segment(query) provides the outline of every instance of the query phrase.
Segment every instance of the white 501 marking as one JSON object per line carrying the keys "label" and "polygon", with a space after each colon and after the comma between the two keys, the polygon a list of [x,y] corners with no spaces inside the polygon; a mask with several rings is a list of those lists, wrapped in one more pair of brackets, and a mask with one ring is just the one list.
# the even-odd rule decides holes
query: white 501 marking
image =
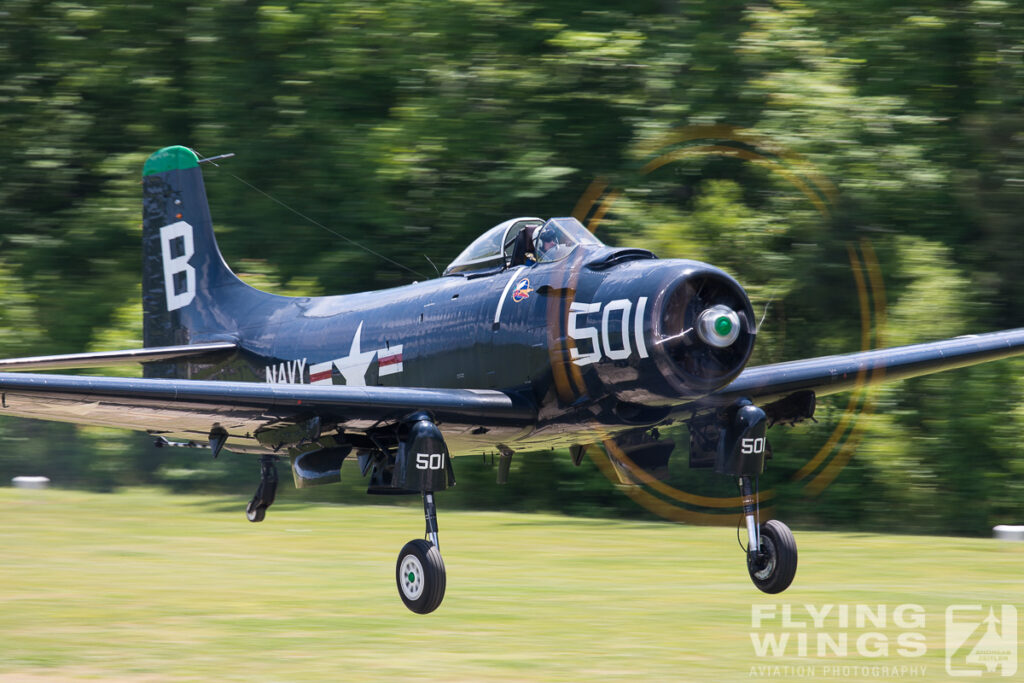
{"label": "white 501 marking", "polygon": [[[632,354],[631,335],[640,358],[648,358],[648,353],[644,336],[643,323],[647,297],[639,297],[636,306],[635,315],[631,316],[632,302],[627,299],[614,300],[606,304],[602,313],[600,331],[595,327],[579,326],[579,317],[602,311],[602,302],[588,303],[572,302],[568,318],[568,335],[577,342],[577,347],[570,348],[570,357],[576,365],[583,366],[597,362],[606,357],[612,360],[621,360],[629,358]],[[614,315],[618,318],[621,335],[612,336],[609,332],[611,319]],[[592,350],[588,352],[581,352],[578,345],[582,341],[589,341]]]}
{"label": "white 501 marking", "polygon": [[429,454],[425,453],[418,453],[416,456],[416,468],[420,470],[439,470],[443,468],[443,454],[439,453],[433,453]]}
{"label": "white 501 marking", "polygon": [[[183,221],[177,222],[160,228],[165,292],[168,312],[184,307],[192,302],[195,296],[195,269],[187,263],[194,253],[193,230],[191,225]],[[171,242],[181,237],[183,246],[183,253],[176,257],[172,256],[171,249]],[[175,275],[185,273],[185,286],[183,291],[179,293],[175,291]]]}
{"label": "white 501 marking", "polygon": [[743,438],[741,441],[741,454],[747,455],[754,454],[760,454],[764,453],[766,446],[766,437],[761,437],[759,438]]}

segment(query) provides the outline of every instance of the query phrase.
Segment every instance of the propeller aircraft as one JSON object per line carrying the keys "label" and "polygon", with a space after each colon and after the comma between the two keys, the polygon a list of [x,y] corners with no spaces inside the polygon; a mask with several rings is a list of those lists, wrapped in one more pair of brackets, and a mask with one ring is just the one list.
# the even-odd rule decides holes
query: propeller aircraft
{"label": "propeller aircraft", "polygon": [[[261,481],[245,512],[251,522],[261,522],[275,499],[278,461],[287,457],[297,487],[338,482],[343,462],[353,456],[372,493],[422,495],[426,534],[401,548],[394,573],[400,598],[411,611],[426,614],[440,606],[446,587],[434,494],[455,484],[453,457],[500,452],[498,479],[506,478],[513,453],[567,447],[578,465],[585,446],[613,439],[622,450],[608,456],[620,471],[636,468],[655,476],[664,471],[675,444],[657,431],[670,423],[689,426],[689,465],[736,479],[742,492],[747,572],[759,590],[778,594],[790,585],[797,569],[797,549],[791,530],[779,520],[760,520],[756,486],[770,453],[768,426],[811,419],[817,397],[853,389],[858,383],[896,380],[1024,354],[1024,328],[914,345],[747,367],[758,331],[750,300],[736,279],[712,265],[692,260],[660,259],[645,249],[608,247],[572,218],[511,218],[482,233],[437,278],[386,290],[325,297],[284,297],[257,291],[236,277],[222,258],[215,239],[199,159],[192,149],[176,145],[154,152],[143,168],[143,273],[144,349],[0,360],[0,414],[145,431],[160,444],[207,442],[215,457],[223,449],[259,457]],[[144,378],[51,374],[55,369],[104,367],[120,363],[142,363]]]}

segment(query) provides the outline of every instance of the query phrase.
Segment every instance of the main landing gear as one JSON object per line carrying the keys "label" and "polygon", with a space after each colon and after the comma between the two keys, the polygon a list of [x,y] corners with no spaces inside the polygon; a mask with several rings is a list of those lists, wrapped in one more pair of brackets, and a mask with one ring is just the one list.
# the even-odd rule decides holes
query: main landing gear
{"label": "main landing gear", "polygon": [[400,598],[408,609],[419,614],[429,614],[439,607],[445,595],[446,583],[445,566],[440,552],[435,494],[454,485],[455,481],[448,449],[436,424],[424,413],[414,413],[401,423],[395,435],[398,448],[377,442],[378,449],[358,455],[364,475],[372,471],[368,493],[379,494],[421,494],[426,528],[425,539],[416,539],[409,542],[401,549],[396,562],[395,577]]}
{"label": "main landing gear", "polygon": [[271,506],[275,499],[278,481],[278,473],[276,467],[276,456],[265,455],[260,458],[261,476],[261,481],[253,497],[246,506],[246,517],[251,522],[260,522],[264,520],[267,509]]}
{"label": "main landing gear", "polygon": [[438,542],[438,530],[433,492],[425,492],[423,496],[427,540],[415,539],[407,543],[399,553],[396,565],[396,580],[400,597],[407,608],[416,613],[427,614],[434,611],[442,603],[446,586],[446,571],[440,552]]}
{"label": "main landing gear", "polygon": [[[773,519],[761,524],[757,499],[757,478],[764,470],[766,459],[770,457],[770,448],[766,437],[767,419],[765,411],[743,398],[731,407],[690,425],[690,466],[713,468],[716,473],[736,477],[739,484],[747,533],[746,562],[749,575],[757,588],[766,593],[773,594],[782,592],[792,584],[797,568],[797,548],[792,532],[784,523]],[[798,410],[791,417],[807,418],[813,414],[813,397],[797,406]]]}

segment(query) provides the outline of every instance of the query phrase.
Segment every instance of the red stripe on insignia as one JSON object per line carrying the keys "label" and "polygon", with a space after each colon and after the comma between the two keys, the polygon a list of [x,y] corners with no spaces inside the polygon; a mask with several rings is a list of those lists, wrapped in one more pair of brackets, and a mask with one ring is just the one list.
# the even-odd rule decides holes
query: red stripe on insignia
{"label": "red stripe on insignia", "polygon": [[332,370],[327,370],[316,373],[311,373],[310,378],[310,383],[332,378]]}
{"label": "red stripe on insignia", "polygon": [[380,366],[384,366],[402,363],[402,353],[398,353],[390,356],[380,357],[379,356],[378,363]]}

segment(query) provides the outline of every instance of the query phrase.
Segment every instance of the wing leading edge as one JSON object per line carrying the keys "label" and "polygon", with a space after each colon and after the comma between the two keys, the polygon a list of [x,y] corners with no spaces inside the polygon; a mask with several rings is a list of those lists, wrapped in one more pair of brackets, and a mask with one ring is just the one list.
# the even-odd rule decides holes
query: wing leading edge
{"label": "wing leading edge", "polygon": [[819,396],[843,392],[860,386],[905,379],[1011,357],[1024,354],[1024,328],[976,335],[968,335],[941,341],[786,362],[748,368],[727,387],[700,401],[702,405],[726,405],[745,396],[759,403],[768,403],[801,391],[813,391]]}

